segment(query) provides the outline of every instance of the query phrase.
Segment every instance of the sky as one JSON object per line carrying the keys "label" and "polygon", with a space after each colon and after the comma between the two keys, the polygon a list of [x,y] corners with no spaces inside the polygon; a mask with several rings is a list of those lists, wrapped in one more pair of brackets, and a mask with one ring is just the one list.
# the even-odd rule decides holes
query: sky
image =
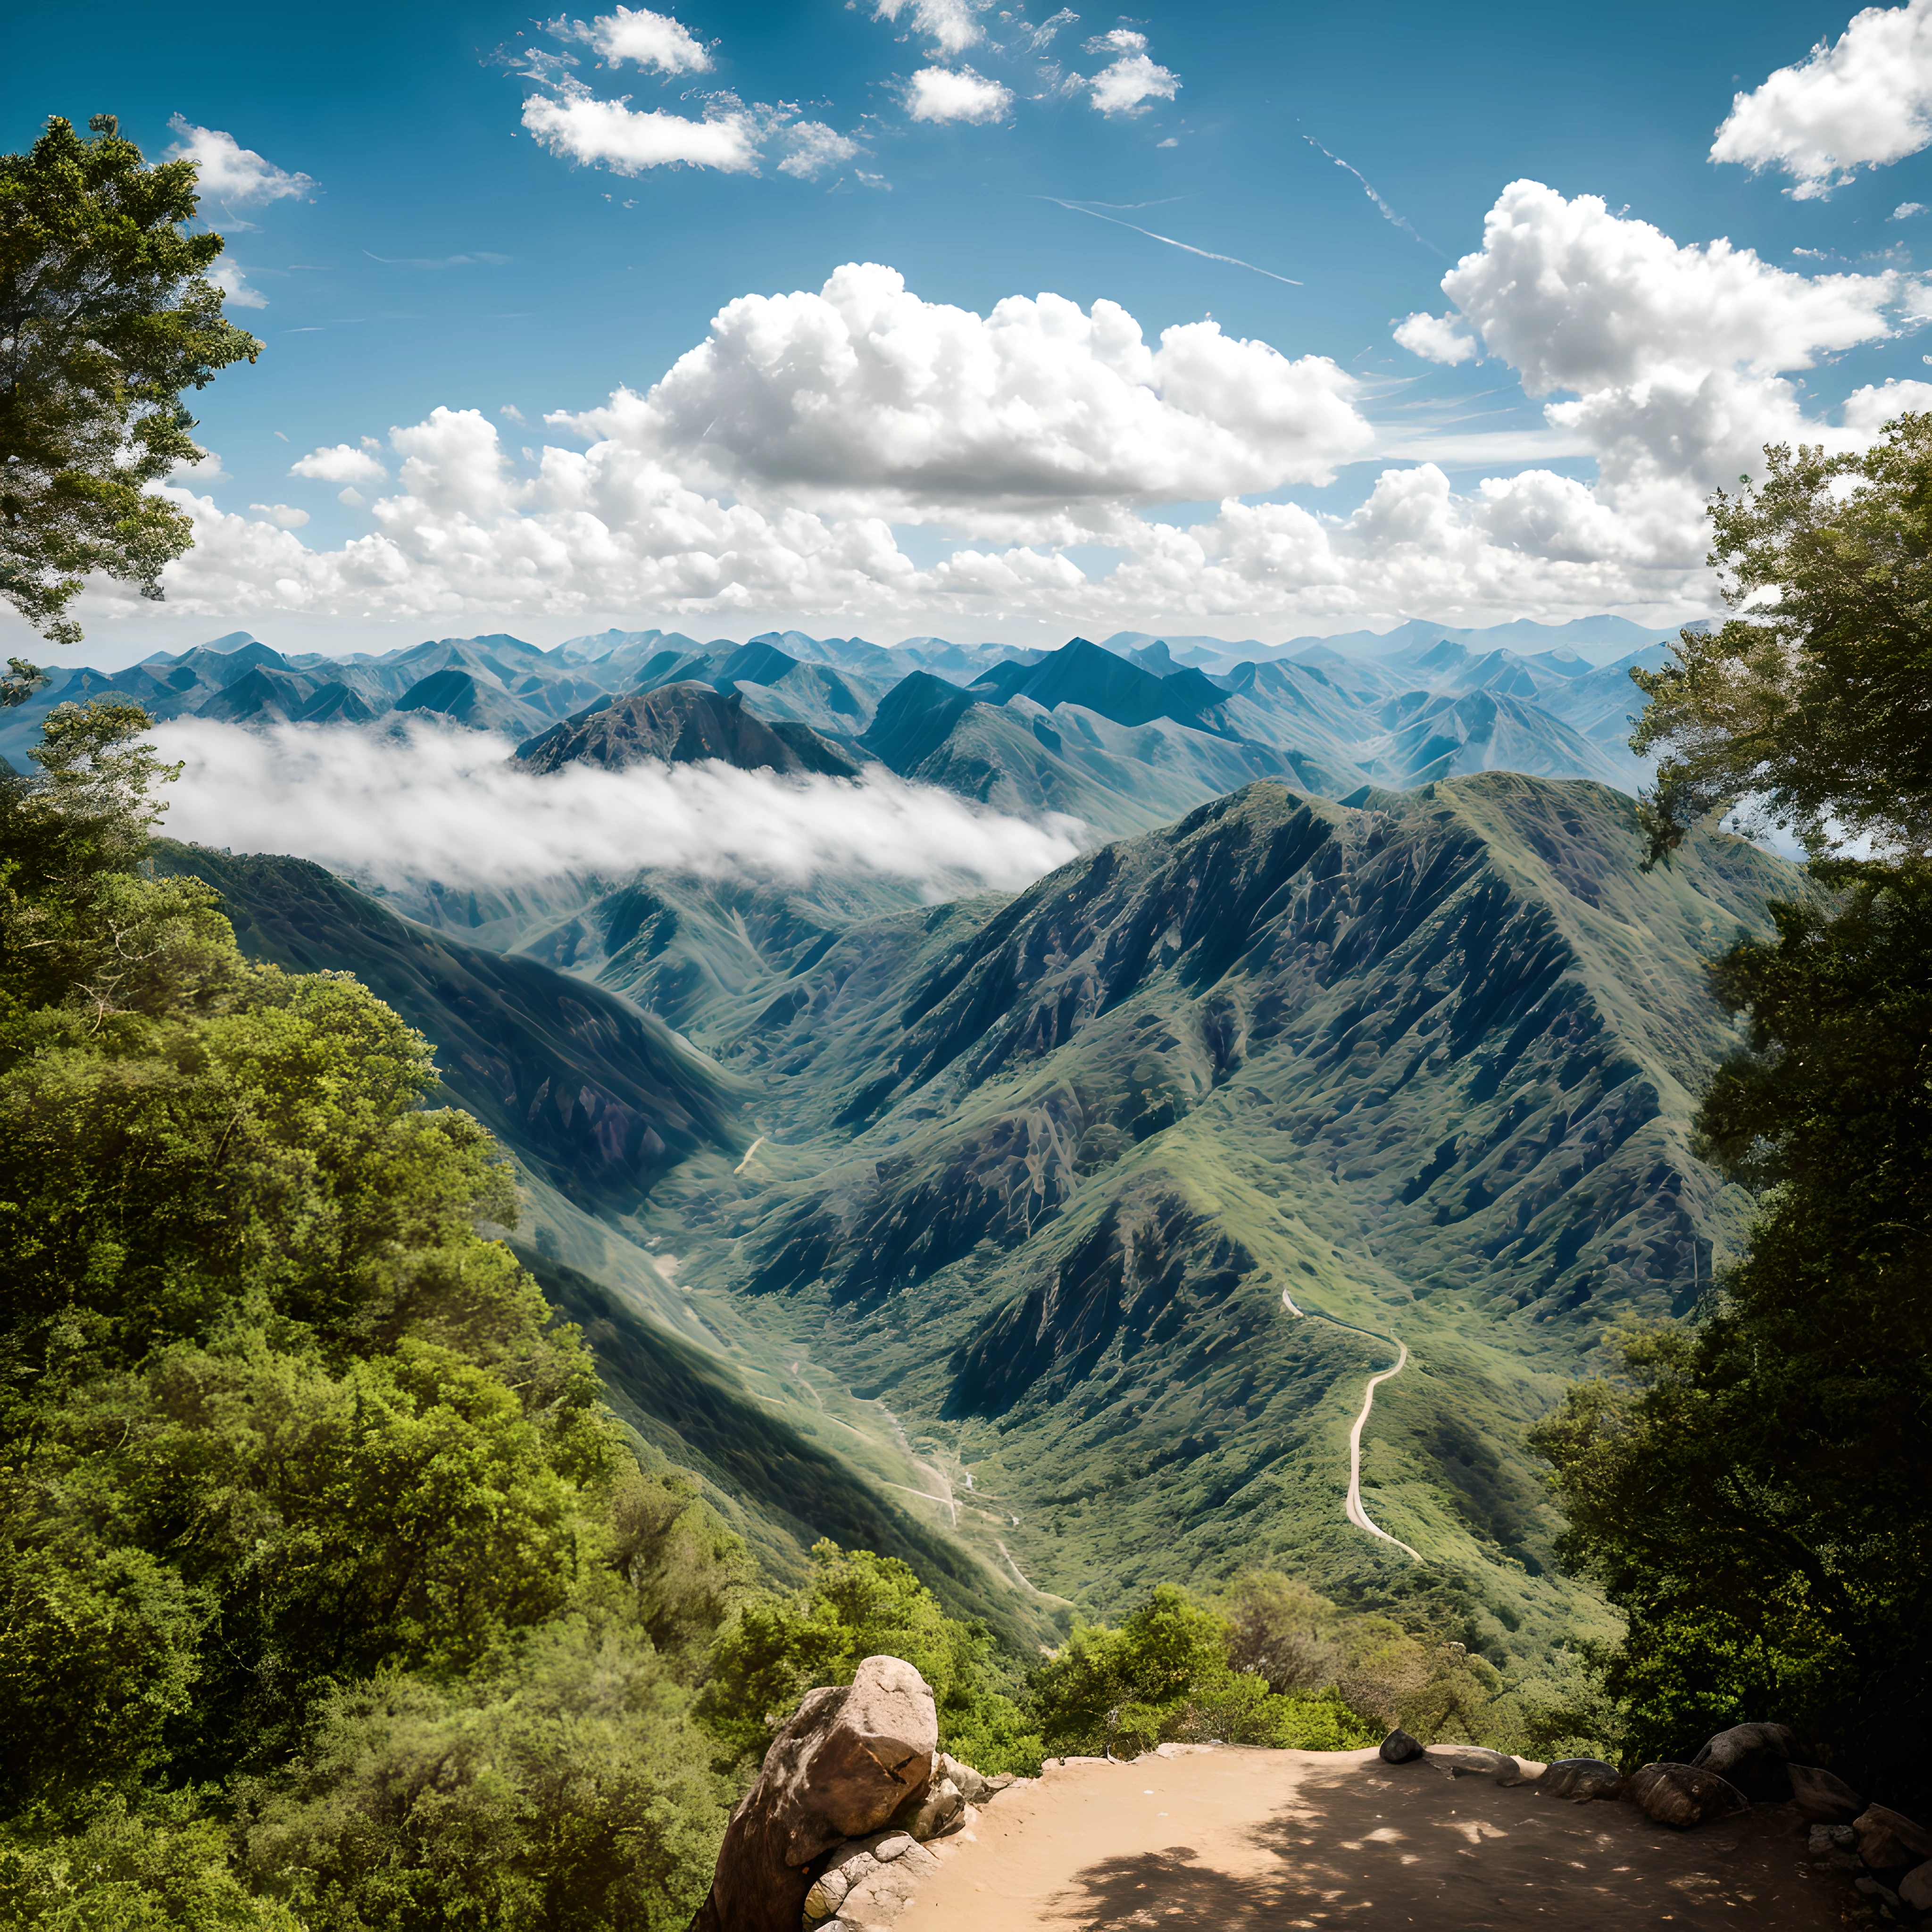
{"label": "sky", "polygon": [[[742,638],[764,629],[1042,644],[1126,629],[1270,640],[1424,618],[1458,625],[1616,612],[1662,624],[1716,610],[1703,504],[1780,440],[1862,448],[1898,410],[1932,401],[1932,2],[1858,14],[1836,5],[1152,5],[1133,15],[949,0],[742,0],[536,16],[503,5],[160,9],[106,2],[17,17],[0,87],[6,145],[25,148],[50,116],[112,112],[148,154],[195,154],[233,316],[263,346],[193,400],[208,460],[168,486],[198,532],[158,606],[103,584],[82,599],[86,660],[109,666],[241,628],[289,650],[380,650],[424,638],[506,630],[544,644],[610,626]],[[36,647],[19,622],[0,624],[0,650]]]}

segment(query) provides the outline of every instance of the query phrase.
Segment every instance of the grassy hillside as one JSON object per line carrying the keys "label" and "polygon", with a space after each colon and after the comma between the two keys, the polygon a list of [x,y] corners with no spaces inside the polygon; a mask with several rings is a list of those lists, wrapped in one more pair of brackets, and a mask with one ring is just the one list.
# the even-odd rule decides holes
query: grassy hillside
{"label": "grassy hillside", "polygon": [[[1496,774],[1345,808],[1262,784],[1196,812],[1175,827],[1084,857],[1010,902],[988,898],[860,925],[746,1020],[722,1057],[763,1093],[753,1116],[769,1139],[739,1174],[700,1157],[661,1184],[639,1225],[678,1245],[690,1274],[751,1327],[798,1346],[860,1396],[886,1394],[922,1456],[949,1471],[963,1531],[1040,1588],[1108,1610],[1160,1576],[1216,1576],[1264,1560],[1295,1568],[1347,1598],[1452,1586],[1469,1592],[1496,1654],[1530,1653],[1595,1614],[1550,1568],[1554,1520],[1522,1434],[1620,1316],[1684,1308],[1744,1211],[1688,1148],[1692,1090],[1728,1037],[1700,968],[1797,875],[1741,841],[1706,838],[1670,872],[1643,875],[1630,802],[1605,788]],[[1372,1515],[1430,1559],[1427,1574],[1346,1522],[1346,1438],[1365,1378],[1394,1351],[1313,1312],[1408,1344],[1410,1369],[1383,1388],[1367,1438],[1364,1490]]]}

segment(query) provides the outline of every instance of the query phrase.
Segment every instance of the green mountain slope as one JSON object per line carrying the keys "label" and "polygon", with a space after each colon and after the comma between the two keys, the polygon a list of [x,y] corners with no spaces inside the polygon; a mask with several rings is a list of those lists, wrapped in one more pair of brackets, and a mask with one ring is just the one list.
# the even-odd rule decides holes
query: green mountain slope
{"label": "green mountain slope", "polygon": [[1346,1520],[1346,1438],[1366,1376],[1407,1342],[1412,1363],[1378,1397],[1364,1463],[1370,1514],[1487,1604],[1498,1650],[1537,1646],[1590,1611],[1548,1568],[1555,1522],[1522,1444],[1522,1430],[1620,1316],[1685,1306],[1712,1249],[1736,1237],[1744,1204],[1689,1154],[1691,1090],[1727,1037],[1700,969],[1797,875],[1741,841],[1705,838],[1671,872],[1643,875],[1630,802],[1604,787],[1489,775],[1348,809],[1264,783],[1200,809],[1178,826],[1081,859],[1011,902],[969,902],[856,927],[746,1022],[725,1059],[766,1095],[755,1113],[772,1142],[736,1175],[700,1158],[666,1178],[646,1216],[757,1328],[804,1347],[860,1396],[886,1394],[921,1453],[950,1459],[983,1508],[962,1528],[1039,1586],[1105,1608],[1155,1578],[1282,1562],[1348,1594],[1415,1587],[1409,1560]]}
{"label": "green mountain slope", "polygon": [[218,890],[244,951],[294,970],[353,972],[437,1047],[439,1070],[452,1100],[474,1114],[570,1197],[589,1207],[634,1208],[658,1176],[701,1148],[740,1149],[748,1137],[738,1121],[744,1096],[716,1067],[676,1040],[659,1021],[614,994],[538,963],[467,944],[404,921],[314,865],[293,859],[226,855],[166,840],[157,843],[155,862],[162,872],[199,876]]}

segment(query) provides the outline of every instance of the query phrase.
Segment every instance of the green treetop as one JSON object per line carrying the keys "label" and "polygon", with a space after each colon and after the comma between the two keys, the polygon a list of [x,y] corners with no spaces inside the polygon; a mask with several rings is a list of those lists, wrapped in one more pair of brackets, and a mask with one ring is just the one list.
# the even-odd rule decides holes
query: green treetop
{"label": "green treetop", "polygon": [[1868,838],[1879,850],[1901,856],[1932,853],[1932,416],[1908,413],[1888,425],[1882,440],[1866,453],[1828,457],[1820,448],[1768,447],[1763,482],[1713,496],[1714,563],[1723,573],[1725,599],[1738,614],[1713,633],[1683,632],[1670,666],[1631,675],[1651,700],[1630,743],[1640,754],[1661,752],[1655,788],[1642,807],[1654,860],[1674,850],[1700,819],[1743,804],[1752,824],[1790,828],[1815,856],[1846,839]]}
{"label": "green treetop", "polygon": [[182,396],[232,362],[257,356],[260,343],[224,319],[222,294],[205,276],[224,245],[219,235],[184,232],[196,212],[195,164],[185,159],[147,166],[138,147],[119,136],[113,116],[94,116],[87,140],[57,116],[28,153],[0,155],[0,592],[54,642],[77,642],[80,626],[63,614],[90,572],[105,572],[158,600],[161,568],[191,546],[190,520],[151,491],[151,484],[201,456]]}

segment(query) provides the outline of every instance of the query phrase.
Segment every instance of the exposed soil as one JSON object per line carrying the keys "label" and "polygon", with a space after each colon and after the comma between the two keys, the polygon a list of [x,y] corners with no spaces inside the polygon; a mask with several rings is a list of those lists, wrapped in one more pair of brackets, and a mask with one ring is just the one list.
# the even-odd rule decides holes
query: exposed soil
{"label": "exposed soil", "polygon": [[1372,1750],[1332,1754],[1218,1747],[1171,1758],[1051,1766],[1039,1783],[1008,1791],[981,1813],[970,1843],[950,1843],[944,1863],[900,1923],[919,1932],[998,1932],[1154,1926],[1181,1932],[1317,1932],[1355,1924],[1430,1928],[1561,1927],[1563,1932],[1616,1932],[1670,1924],[1676,1932],[1724,1927],[1839,1928],[1848,1897],[1841,1877],[1814,1871],[1804,1862],[1804,1826],[1790,1808],[1760,1806],[1737,1819],[1682,1834],[1653,1823],[1628,1803],[1574,1803],[1423,1762],[1391,1768]]}

